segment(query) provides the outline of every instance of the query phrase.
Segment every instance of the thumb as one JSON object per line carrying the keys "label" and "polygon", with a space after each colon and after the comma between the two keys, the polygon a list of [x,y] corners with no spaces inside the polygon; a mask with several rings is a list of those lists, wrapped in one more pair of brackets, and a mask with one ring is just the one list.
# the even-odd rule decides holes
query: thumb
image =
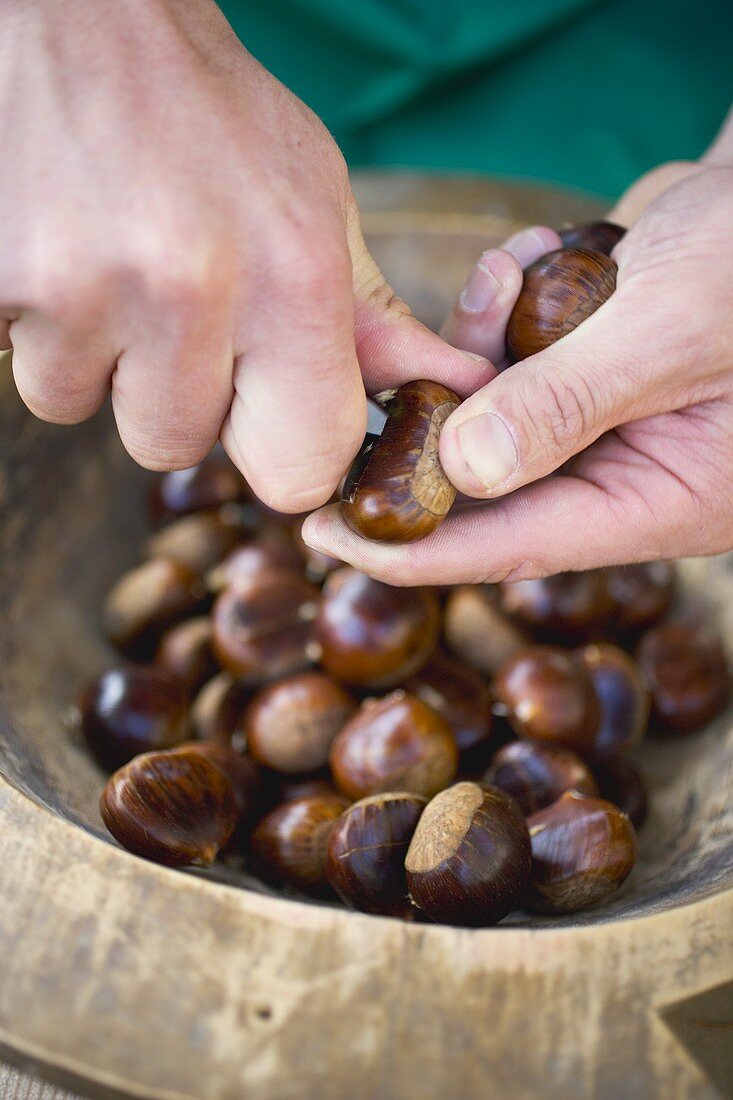
{"label": "thumb", "polygon": [[[499,496],[553,472],[608,431],[620,425],[680,406],[684,402],[681,387],[679,393],[669,387],[670,367],[675,355],[660,336],[666,325],[657,312],[652,323],[649,309],[621,288],[574,331],[549,348],[509,368],[467,400],[447,419],[440,437],[440,459],[448,478],[462,493],[479,498]],[[675,327],[670,319],[668,333]]]}
{"label": "thumb", "polygon": [[407,305],[389,285],[363,240],[357,208],[354,201],[348,217],[348,237],[352,263],[354,298],[354,332],[356,351],[367,391],[373,393],[418,379],[427,378],[444,384],[463,396],[473,393],[497,374],[494,366],[483,356],[451,346],[415,318]]}

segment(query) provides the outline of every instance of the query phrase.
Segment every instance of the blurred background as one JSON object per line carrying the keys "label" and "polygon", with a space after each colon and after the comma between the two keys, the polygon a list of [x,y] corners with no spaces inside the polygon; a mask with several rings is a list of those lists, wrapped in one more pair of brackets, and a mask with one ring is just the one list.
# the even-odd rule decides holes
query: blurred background
{"label": "blurred background", "polygon": [[644,171],[670,159],[694,159],[701,154],[721,124],[733,91],[733,2],[727,0],[474,0],[269,0],[266,4],[243,0],[220,0],[220,5],[247,48],[322,118],[340,145],[350,166],[400,166],[459,171],[478,171],[548,181],[614,197]]}

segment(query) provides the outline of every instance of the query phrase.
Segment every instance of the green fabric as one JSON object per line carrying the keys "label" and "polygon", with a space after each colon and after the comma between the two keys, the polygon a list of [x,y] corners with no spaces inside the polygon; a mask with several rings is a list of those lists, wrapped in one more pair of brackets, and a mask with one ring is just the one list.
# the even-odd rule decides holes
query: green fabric
{"label": "green fabric", "polygon": [[552,181],[614,196],[642,172],[665,160],[696,158],[715,135],[733,94],[733,2],[726,0],[295,0],[221,0],[221,7],[246,47],[315,110],[331,130],[352,166],[389,165],[490,172]]}

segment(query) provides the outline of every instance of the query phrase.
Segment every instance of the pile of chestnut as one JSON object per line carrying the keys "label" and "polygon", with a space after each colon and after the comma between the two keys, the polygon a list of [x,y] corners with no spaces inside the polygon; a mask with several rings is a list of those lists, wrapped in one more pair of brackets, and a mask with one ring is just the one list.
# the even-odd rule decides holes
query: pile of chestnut
{"label": "pile of chestnut", "polygon": [[[673,567],[659,562],[519,582],[440,589],[390,587],[309,549],[300,538],[300,519],[274,514],[254,499],[242,477],[219,451],[197,467],[160,476],[150,499],[154,525],[143,563],[116,582],[102,608],[105,635],[126,659],[88,683],[78,702],[80,730],[95,759],[109,774],[100,805],[108,831],[129,851],[170,866],[207,866],[218,857],[239,864],[273,886],[343,902],[364,912],[472,926],[492,925],[516,909],[564,915],[601,903],[619,888],[632,870],[647,804],[646,783],[630,756],[647,731],[683,736],[704,727],[726,704],[730,679],[726,654],[714,628],[679,607]],[[433,382],[411,382],[390,398],[384,433],[368,442],[344,485],[342,504],[347,522],[370,537],[402,540],[427,535],[448,511],[454,496],[436,457],[440,427],[459,399]],[[534,321],[521,297],[509,332],[518,357],[531,353],[521,340],[546,325],[551,308],[538,308],[547,267],[588,264],[608,274],[602,251],[569,248],[537,262],[545,273],[533,298]],[[574,301],[575,323],[590,312]],[[537,274],[534,265],[525,275],[530,289]]]}

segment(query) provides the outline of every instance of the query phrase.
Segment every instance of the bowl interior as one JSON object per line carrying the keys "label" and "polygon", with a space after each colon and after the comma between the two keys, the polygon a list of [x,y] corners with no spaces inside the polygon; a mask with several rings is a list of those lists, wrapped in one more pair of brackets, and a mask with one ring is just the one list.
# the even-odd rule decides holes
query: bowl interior
{"label": "bowl interior", "polygon": [[[97,804],[104,777],[63,720],[82,681],[116,659],[98,633],[98,609],[105,591],[120,573],[137,562],[146,528],[145,500],[152,476],[135,466],[120,446],[108,408],[87,424],[71,429],[42,424],[28,414],[14,392],[7,357],[0,364],[0,773],[37,803],[104,838]],[[517,189],[491,183],[368,176],[361,183],[361,195],[370,243],[393,285],[428,323],[438,324],[476,254],[528,220],[558,223],[568,218],[593,216],[597,211],[590,202],[537,189]],[[641,834],[639,863],[625,889],[608,905],[559,923],[594,923],[690,902],[733,884],[733,812],[730,796],[733,767],[733,707],[702,733],[679,740],[648,740],[637,756],[651,786],[651,811]],[[700,603],[733,642],[733,556],[681,563],[686,598]],[[259,890],[263,888],[238,872],[214,871],[211,876]],[[557,921],[517,914],[512,923],[549,928]]]}

